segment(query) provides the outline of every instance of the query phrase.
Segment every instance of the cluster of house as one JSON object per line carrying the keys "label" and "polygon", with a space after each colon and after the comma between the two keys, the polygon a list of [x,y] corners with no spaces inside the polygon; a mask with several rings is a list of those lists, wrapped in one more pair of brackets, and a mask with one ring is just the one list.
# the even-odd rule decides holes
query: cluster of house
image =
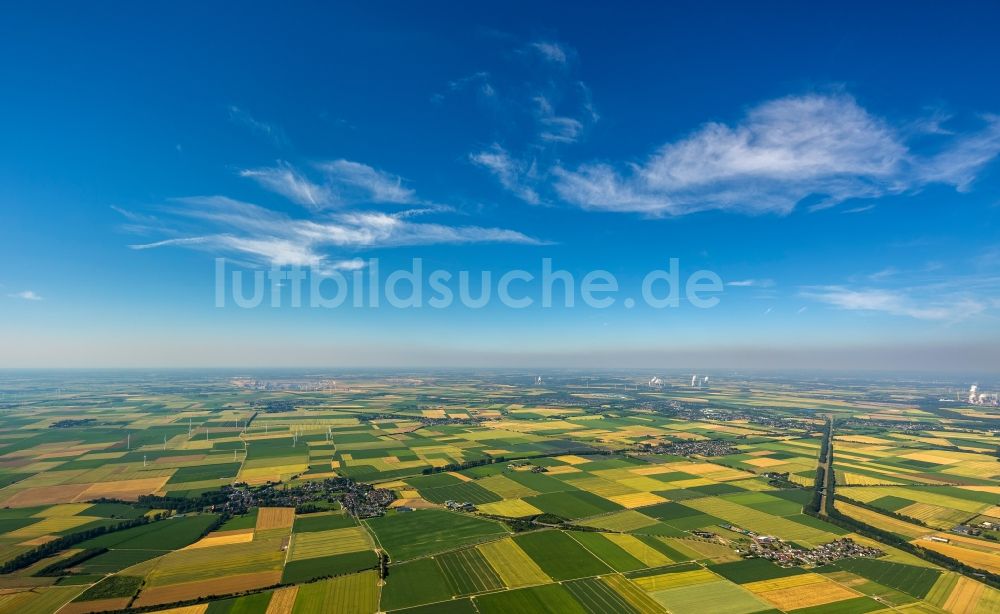
{"label": "cluster of house", "polygon": [[342,497],[342,505],[349,513],[358,518],[365,518],[381,516],[385,514],[386,508],[397,498],[392,490],[375,488],[368,484],[357,483]]}
{"label": "cluster of house", "polygon": [[530,461],[520,460],[518,461],[513,461],[507,465],[507,469],[515,471],[529,471],[533,473],[544,473],[548,471],[547,468],[540,466],[531,464]]}
{"label": "cluster of house", "polygon": [[975,536],[981,535],[983,529],[992,530],[997,528],[997,524],[987,521],[983,521],[977,526],[972,526],[964,524],[957,525],[951,529],[951,532],[962,535]]}
{"label": "cluster of house", "polygon": [[337,477],[320,480],[313,480],[292,486],[271,483],[251,488],[245,484],[222,487],[220,492],[225,498],[224,502],[213,505],[213,511],[225,511],[234,515],[244,514],[251,508],[256,506],[279,507],[297,507],[315,502],[336,500],[345,492],[350,492],[360,486],[348,478]]}
{"label": "cluster of house", "polygon": [[798,566],[818,566],[844,559],[857,558],[877,558],[886,554],[882,550],[856,542],[847,536],[808,550],[795,547],[776,537],[757,534],[751,531],[732,525],[722,524],[722,528],[751,537],[748,545],[736,549],[747,557],[765,558],[785,567]]}
{"label": "cluster of house", "polygon": [[796,548],[776,538],[768,536],[763,536],[752,540],[750,545],[749,554],[755,556],[771,560],[782,566],[818,566],[844,559],[861,558],[877,558],[885,555],[884,551],[877,548],[860,544],[847,537],[838,539],[809,550]]}
{"label": "cluster of house", "polygon": [[696,455],[710,457],[738,454],[739,450],[729,441],[707,439],[709,440],[692,441],[651,443],[642,443],[638,445],[640,452],[656,454],[669,454],[677,456],[687,456]]}
{"label": "cluster of house", "polygon": [[759,474],[763,477],[771,480],[784,481],[789,481],[790,472],[780,472],[768,471],[761,474]]}
{"label": "cluster of house", "polygon": [[446,500],[445,503],[446,508],[453,511],[472,512],[476,511],[476,508],[473,503],[467,501],[463,502],[459,502],[454,500]]}

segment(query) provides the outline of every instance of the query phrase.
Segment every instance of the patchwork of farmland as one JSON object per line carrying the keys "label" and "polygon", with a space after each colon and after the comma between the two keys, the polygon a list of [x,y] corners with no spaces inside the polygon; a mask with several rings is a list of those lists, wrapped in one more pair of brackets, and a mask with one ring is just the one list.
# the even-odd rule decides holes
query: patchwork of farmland
{"label": "patchwork of farmland", "polygon": [[[625,391],[621,379],[554,378],[544,387],[514,376],[439,377],[349,378],[350,386],[259,389],[223,377],[69,384],[59,400],[26,382],[14,382],[24,401],[0,412],[0,566],[0,611],[83,613],[143,608],[187,614],[341,612],[475,613],[504,612],[793,612],[807,614],[882,610],[988,612],[1000,610],[1000,595],[986,574],[1000,574],[1000,483],[992,421],[980,415],[927,406],[912,389],[880,385],[878,400],[858,384],[815,389],[806,383],[727,381],[694,391],[680,386]],[[780,566],[762,558],[743,558],[754,535],[809,549],[845,536],[884,550],[879,558],[851,558],[820,566]],[[895,537],[882,543],[804,511],[810,502],[826,416],[838,419],[833,459],[838,512]],[[396,501],[359,520],[342,508],[344,482],[324,483],[345,478],[390,492]],[[928,556],[928,552],[969,566],[964,570]]]}

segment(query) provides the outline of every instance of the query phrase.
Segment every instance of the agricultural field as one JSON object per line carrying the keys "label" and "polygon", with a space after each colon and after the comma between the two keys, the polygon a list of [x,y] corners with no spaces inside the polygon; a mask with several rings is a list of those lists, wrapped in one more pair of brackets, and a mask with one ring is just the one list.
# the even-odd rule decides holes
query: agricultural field
{"label": "agricultural field", "polygon": [[[183,614],[341,612],[583,612],[800,612],[804,614],[883,610],[989,613],[1000,608],[1000,595],[990,574],[1000,576],[1000,471],[995,434],[1000,424],[987,410],[934,401],[945,394],[921,382],[806,381],[715,377],[711,386],[690,387],[681,375],[656,388],[619,374],[600,377],[553,373],[539,386],[530,375],[500,373],[292,376],[108,374],[51,381],[41,376],[0,378],[0,566],[0,611],[86,613],[142,608]],[[748,551],[761,538],[807,551],[846,537],[880,549],[877,557],[854,556],[823,564],[777,564]],[[827,422],[833,420],[834,517],[809,512]]]}

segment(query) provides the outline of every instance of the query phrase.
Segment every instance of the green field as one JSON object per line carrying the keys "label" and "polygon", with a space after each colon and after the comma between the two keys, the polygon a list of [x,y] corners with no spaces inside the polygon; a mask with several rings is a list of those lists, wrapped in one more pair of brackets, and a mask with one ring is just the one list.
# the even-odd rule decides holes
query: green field
{"label": "green field", "polygon": [[482,554],[474,548],[469,548],[436,556],[435,559],[452,590],[453,595],[465,595],[496,590],[504,587],[503,581]]}
{"label": "green field", "polygon": [[370,571],[326,580],[300,586],[292,614],[369,614],[377,610],[379,597],[378,577],[376,572]]}
{"label": "green field", "polygon": [[617,545],[605,538],[601,533],[593,532],[570,532],[571,536],[607,565],[616,571],[633,571],[647,566],[641,561],[634,557]]}
{"label": "green field", "polygon": [[622,509],[621,506],[599,496],[585,491],[574,490],[567,492],[556,492],[523,498],[525,501],[547,513],[564,518],[571,519],[584,518],[602,513]]}
{"label": "green field", "polygon": [[433,558],[423,558],[392,566],[385,586],[382,591],[381,607],[385,610],[393,610],[451,599],[453,591],[440,567]]}
{"label": "green field", "polygon": [[568,535],[560,531],[543,531],[516,536],[514,540],[542,569],[553,580],[560,581],[612,572],[610,568],[592,555],[589,551]]}
{"label": "green field", "polygon": [[464,545],[502,536],[506,531],[499,523],[470,516],[436,510],[420,510],[406,514],[394,514],[366,521],[368,525],[374,532],[379,542],[390,554],[393,560],[400,561],[420,556],[442,552]]}
{"label": "green field", "polygon": [[283,568],[282,583],[294,583],[307,582],[317,578],[342,575],[374,568],[379,564],[376,555],[370,551],[362,551],[328,556],[323,556],[287,562]]}
{"label": "green field", "polygon": [[476,608],[482,614],[509,614],[513,612],[558,612],[562,614],[589,614],[588,610],[581,605],[564,585],[556,584],[549,584],[544,586],[527,588],[485,595],[475,599]]}
{"label": "green field", "polygon": [[596,579],[589,578],[565,583],[564,587],[589,614],[604,614],[610,612],[626,614],[641,614],[638,610],[620,594],[615,591],[606,583]]}
{"label": "green field", "polygon": [[918,598],[924,598],[941,575],[940,571],[928,568],[885,561],[864,559],[854,559],[839,562],[837,566],[889,587],[897,589]]}

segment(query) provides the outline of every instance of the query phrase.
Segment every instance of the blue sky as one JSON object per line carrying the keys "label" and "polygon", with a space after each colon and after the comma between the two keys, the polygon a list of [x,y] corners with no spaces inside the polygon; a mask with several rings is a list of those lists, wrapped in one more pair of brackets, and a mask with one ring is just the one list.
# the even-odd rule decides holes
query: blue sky
{"label": "blue sky", "polygon": [[[1000,161],[1000,90],[995,7],[917,3],[900,6],[841,5],[826,12],[792,3],[635,5],[383,3],[336,7],[258,3],[211,6],[28,5],[8,8],[0,25],[0,263],[0,366],[203,366],[385,365],[912,368],[987,371],[1000,360]],[[542,257],[579,277],[598,268],[615,274],[623,290],[612,307],[443,309],[215,307],[213,284],[217,256],[245,270],[297,265],[348,274],[375,257],[386,272],[422,257],[426,269],[539,272]],[[724,280],[718,307],[625,308],[648,270],[666,268],[670,258],[680,259],[682,276],[707,268]]]}

